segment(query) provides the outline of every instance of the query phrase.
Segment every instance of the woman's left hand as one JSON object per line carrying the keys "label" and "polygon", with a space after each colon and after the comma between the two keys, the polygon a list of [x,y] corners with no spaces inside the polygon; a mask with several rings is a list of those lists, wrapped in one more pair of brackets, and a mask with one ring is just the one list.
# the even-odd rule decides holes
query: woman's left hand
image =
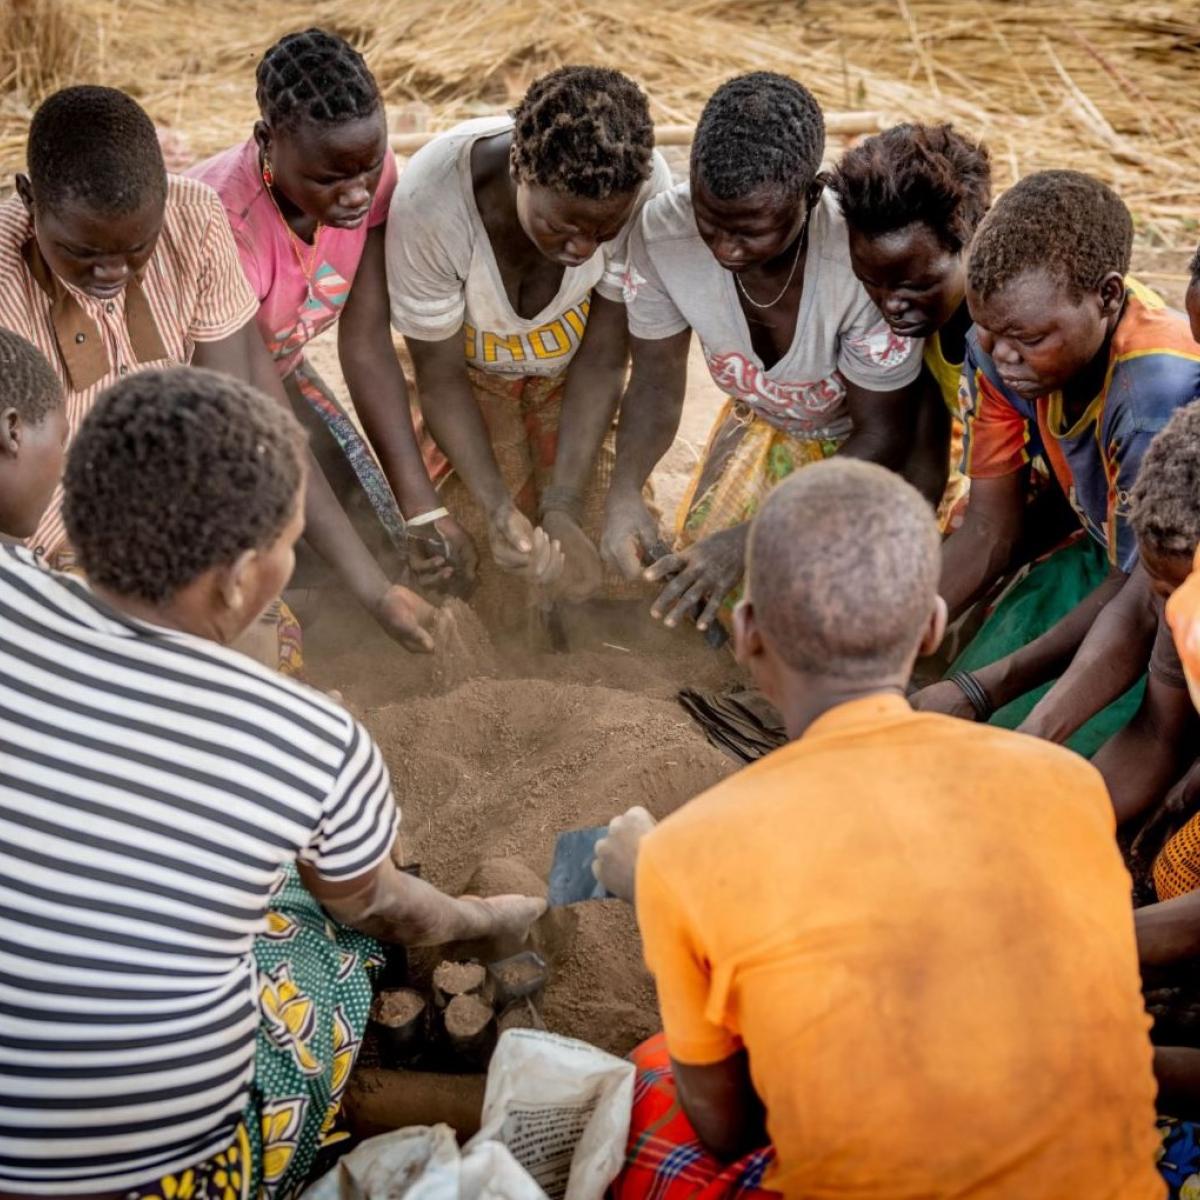
{"label": "woman's left hand", "polygon": [[912,708],[919,711],[939,713],[977,722],[977,713],[965,693],[957,684],[947,680],[943,680],[929,685],[913,694],[909,699]]}
{"label": "woman's left hand", "polygon": [[570,515],[562,510],[555,509],[546,512],[542,519],[542,527],[551,538],[559,543],[564,559],[563,573],[556,586],[556,593],[570,603],[582,603],[599,591],[603,583],[603,567],[596,547]]}
{"label": "woman's left hand", "polygon": [[383,594],[374,607],[373,614],[386,633],[408,651],[419,653],[432,653],[435,649],[435,643],[432,633],[437,617],[437,610],[414,592],[400,585],[392,585]]}
{"label": "woman's left hand", "polygon": [[682,551],[662,557],[645,570],[643,577],[649,581],[670,580],[652,606],[651,614],[671,627],[697,609],[702,608],[696,623],[700,630],[706,630],[716,618],[723,603],[742,578],[749,525],[744,523],[711,535]]}

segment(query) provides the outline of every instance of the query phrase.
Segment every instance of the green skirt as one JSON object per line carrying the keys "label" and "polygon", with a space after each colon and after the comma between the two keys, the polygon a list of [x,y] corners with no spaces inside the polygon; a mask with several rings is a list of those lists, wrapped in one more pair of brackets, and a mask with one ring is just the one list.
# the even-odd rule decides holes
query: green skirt
{"label": "green skirt", "polygon": [[332,921],[304,886],[294,865],[289,865],[269,909],[267,931],[255,940],[260,1012],[253,1095],[243,1118],[249,1135],[252,1169],[249,1195],[284,1200],[301,1193],[319,1152],[350,1136],[337,1127],[341,1101],[365,1031],[373,995],[373,975],[383,961],[378,941]]}
{"label": "green skirt", "polygon": [[[1025,646],[1053,626],[1105,581],[1110,568],[1104,550],[1088,536],[1063,547],[1032,567],[1028,574],[1004,595],[977,634],[951,667],[948,675],[958,671],[976,671]],[[1089,759],[1098,749],[1133,717],[1141,702],[1145,687],[1144,677],[1127,692],[1089,720],[1066,744]],[[1016,728],[1052,686],[1052,680],[997,710],[990,723],[1009,729]]]}

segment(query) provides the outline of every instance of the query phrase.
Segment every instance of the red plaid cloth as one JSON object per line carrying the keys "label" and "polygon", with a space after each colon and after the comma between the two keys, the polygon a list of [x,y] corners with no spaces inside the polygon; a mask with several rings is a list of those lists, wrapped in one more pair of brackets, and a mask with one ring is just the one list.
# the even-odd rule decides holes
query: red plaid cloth
{"label": "red plaid cloth", "polygon": [[659,1034],[639,1046],[631,1056],[637,1070],[626,1165],[610,1189],[613,1200],[728,1200],[757,1197],[777,1198],[779,1194],[759,1186],[775,1156],[771,1146],[755,1151],[731,1165],[725,1165],[704,1150],[679,1104],[664,1037]]}

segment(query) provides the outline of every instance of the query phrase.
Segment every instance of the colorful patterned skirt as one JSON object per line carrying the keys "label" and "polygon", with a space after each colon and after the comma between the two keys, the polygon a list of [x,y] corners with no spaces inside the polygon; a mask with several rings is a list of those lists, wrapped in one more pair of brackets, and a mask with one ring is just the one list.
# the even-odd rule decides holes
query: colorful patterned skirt
{"label": "colorful patterned skirt", "polygon": [[757,415],[742,402],[727,399],[713,427],[706,446],[676,516],[676,547],[682,550],[709,535],[751,520],[772,488],[798,468],[831,457],[842,443],[834,439],[814,440],[793,436]]}
{"label": "colorful patterned skirt", "polygon": [[614,1200],[733,1200],[744,1197],[778,1197],[778,1193],[762,1188],[762,1182],[775,1156],[772,1147],[760,1149],[727,1166],[706,1152],[680,1107],[664,1036],[659,1034],[642,1044],[630,1056],[637,1069],[631,1124],[625,1165],[610,1191]]}
{"label": "colorful patterned skirt", "polygon": [[[724,1164],[707,1153],[698,1140],[679,1103],[664,1036],[659,1034],[639,1046],[630,1056],[637,1069],[631,1122],[625,1165],[610,1190],[613,1200],[737,1200],[741,1198],[778,1198],[779,1194],[761,1186],[775,1155],[770,1146],[754,1151],[732,1164]],[[1167,1200],[1200,1200],[1200,1126],[1163,1117],[1158,1123],[1162,1141],[1158,1168],[1169,1188]]]}
{"label": "colorful patterned skirt", "polygon": [[293,863],[286,868],[268,911],[268,929],[255,940],[260,1012],[252,1094],[227,1148],[207,1161],[128,1193],[128,1200],[289,1200],[300,1193],[308,1182],[319,1154],[350,1136],[338,1126],[342,1098],[364,1034],[373,994],[372,975],[382,961],[378,941],[332,922],[301,881]]}
{"label": "colorful patterned skirt", "polygon": [[[706,537],[751,520],[775,485],[797,469],[834,455],[841,444],[837,439],[814,440],[797,437],[775,427],[739,401],[727,400],[716,420],[699,463],[678,510],[675,523],[675,548],[681,551]],[[718,617],[727,628],[731,627],[732,612],[744,590],[740,582],[723,604]]]}
{"label": "colorful patterned skirt", "polygon": [[[796,469],[833,456],[841,446],[843,440],[802,438],[777,428],[739,400],[727,399],[715,422],[704,451],[676,516],[676,548],[684,549],[707,536],[751,520],[772,488]],[[938,512],[940,526],[945,533],[961,522],[970,482],[953,471]],[[951,460],[962,457],[962,426],[960,421],[952,433]]]}

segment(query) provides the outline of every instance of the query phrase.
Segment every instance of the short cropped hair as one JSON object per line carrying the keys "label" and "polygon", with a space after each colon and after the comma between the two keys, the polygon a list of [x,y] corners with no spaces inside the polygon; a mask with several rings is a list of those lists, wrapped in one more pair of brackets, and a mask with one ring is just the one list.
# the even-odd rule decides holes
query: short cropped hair
{"label": "short cropped hair", "polygon": [[14,332],[0,328],[0,411],[12,407],[22,420],[32,426],[40,425],[51,412],[61,407],[64,401],[64,391],[61,381],[41,351],[28,341]]}
{"label": "short cropped hair", "polygon": [[636,192],[651,175],[655,133],[645,92],[633,81],[616,70],[586,66],[565,66],[536,79],[513,112],[512,164],[517,180],[586,199],[603,200],[615,194]]}
{"label": "short cropped hair", "polygon": [[776,187],[788,197],[799,197],[810,189],[820,170],[825,144],[824,116],[816,99],[802,84],[782,74],[760,71],[733,78],[718,88],[704,107],[692,142],[691,171],[717,199],[728,202],[742,199],[761,187]]}
{"label": "short cropped hair", "polygon": [[985,299],[1027,271],[1041,269],[1047,271],[1077,299],[1098,289],[1106,274],[1129,272],[1134,230],[1129,210],[1117,194],[1098,179],[1078,171],[1052,170],[1027,175],[1001,197],[982,222],[968,256],[968,281],[971,289]]}
{"label": "short cropped hair", "polygon": [[947,250],[957,255],[970,241],[991,202],[991,170],[987,148],[964,137],[949,124],[931,125],[902,124],[869,138],[846,152],[830,181],[848,225],[871,237],[892,233],[920,221],[928,227]]}
{"label": "short cropped hair", "polygon": [[232,564],[242,552],[273,545],[293,516],[304,471],[304,433],[295,418],[263,393],[229,376],[188,366],[134,373],[104,391],[76,434],[65,473],[63,513],[68,536],[89,579],[115,593],[155,604],[163,604],[209,569]]}
{"label": "short cropped hair", "polygon": [[901,670],[917,647],[935,604],[940,568],[940,540],[933,512],[921,495],[901,477],[877,465],[850,459],[834,458],[799,469],[771,492],[752,526],[748,556],[749,591],[758,625],[784,662],[797,671],[853,680],[871,679]]}
{"label": "short cropped hair", "polygon": [[164,160],[153,121],[133,98],[116,89],[89,85],[69,87],[53,94],[40,105],[31,122],[27,145],[27,163],[35,201],[52,212],[70,199],[81,202],[91,211],[111,216],[133,213],[150,200],[165,200],[167,181]]}
{"label": "short cropped hair", "polygon": [[1166,425],[1152,440],[1143,457],[1131,497],[1130,521],[1140,545],[1157,556],[1193,556],[1200,541],[1200,400],[1195,400],[1175,411]]}

